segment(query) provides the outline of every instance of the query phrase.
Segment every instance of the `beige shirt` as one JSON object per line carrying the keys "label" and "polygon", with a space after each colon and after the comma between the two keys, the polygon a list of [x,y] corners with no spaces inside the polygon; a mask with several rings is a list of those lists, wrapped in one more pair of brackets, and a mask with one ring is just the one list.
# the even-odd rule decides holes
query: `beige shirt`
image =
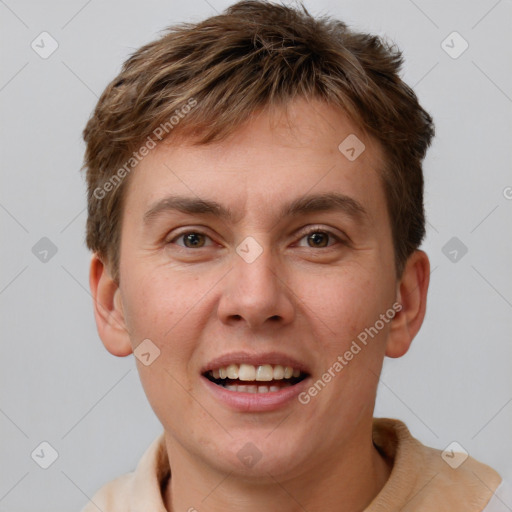
{"label": "beige shirt", "polygon": [[[424,445],[412,437],[404,423],[393,419],[375,418],[373,426],[373,441],[380,452],[393,461],[390,477],[380,492],[364,512],[424,512],[428,511],[443,512],[488,512],[496,510],[496,497],[491,500],[502,479],[496,471],[470,457],[455,469],[443,460],[441,451]],[[162,492],[171,473],[163,433],[148,447],[135,471],[124,475],[103,486],[81,512],[97,512],[98,508],[104,512],[167,512],[163,501]]]}

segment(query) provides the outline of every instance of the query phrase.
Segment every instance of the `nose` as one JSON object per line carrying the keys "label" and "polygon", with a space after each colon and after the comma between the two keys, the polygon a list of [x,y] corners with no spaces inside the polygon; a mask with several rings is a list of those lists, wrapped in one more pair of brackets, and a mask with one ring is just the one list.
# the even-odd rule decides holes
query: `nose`
{"label": "nose", "polygon": [[264,251],[253,261],[246,259],[234,251],[232,259],[232,269],[223,280],[223,288],[218,308],[218,316],[223,323],[232,325],[244,323],[247,328],[253,330],[262,330],[286,325],[293,321],[295,312],[293,292],[287,282],[288,278],[287,273],[279,259],[268,246],[262,247]]}

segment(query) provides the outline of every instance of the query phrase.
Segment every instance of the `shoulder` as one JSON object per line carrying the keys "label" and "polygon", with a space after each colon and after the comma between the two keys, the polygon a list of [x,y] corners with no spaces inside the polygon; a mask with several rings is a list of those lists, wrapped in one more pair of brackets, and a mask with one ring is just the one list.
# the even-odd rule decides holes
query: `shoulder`
{"label": "shoulder", "polygon": [[502,481],[500,474],[491,467],[465,453],[438,449],[422,445],[421,450],[425,463],[425,467],[429,469],[431,477],[428,487],[431,496],[424,498],[427,504],[432,498],[438,505],[438,511],[464,510],[478,512],[483,511]]}
{"label": "shoulder", "polygon": [[493,494],[492,497],[483,511],[484,512],[510,512],[512,509],[512,481],[504,480],[500,484]]}
{"label": "shoulder", "polygon": [[[491,467],[466,454],[460,453],[450,453],[425,446],[424,451],[429,466],[436,472],[433,478],[432,483],[433,492],[438,493],[446,504],[445,508],[439,510],[453,510],[456,504],[464,504],[466,510],[483,511],[502,481],[501,475]],[[455,457],[460,457],[456,463],[452,462]]]}
{"label": "shoulder", "polygon": [[394,462],[390,477],[378,497],[382,502],[399,503],[403,512],[420,512],[433,510],[451,512],[460,510],[466,512],[482,512],[489,503],[502,480],[498,472],[489,466],[464,453],[453,450],[441,450],[424,445],[411,435],[405,424],[397,420],[380,418],[374,421],[374,444]]}
{"label": "shoulder", "polygon": [[105,512],[119,512],[128,510],[130,492],[133,486],[134,472],[130,472],[118,477],[100,488],[80,512],[98,512],[99,509]]}
{"label": "shoulder", "polygon": [[163,432],[149,446],[141,458],[135,471],[125,474],[113,480],[102,487],[93,496],[81,512],[120,512],[127,512],[131,510],[151,510],[156,512],[165,511],[161,491],[170,474],[170,469]]}

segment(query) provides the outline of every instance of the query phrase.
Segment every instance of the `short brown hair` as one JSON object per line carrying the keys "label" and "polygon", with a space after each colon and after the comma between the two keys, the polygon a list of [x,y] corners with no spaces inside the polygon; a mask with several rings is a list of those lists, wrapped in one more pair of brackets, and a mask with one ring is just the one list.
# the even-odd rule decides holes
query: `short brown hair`
{"label": "short brown hair", "polygon": [[419,104],[415,93],[398,76],[403,61],[400,50],[376,36],[350,30],[344,22],[327,17],[313,18],[302,4],[297,9],[258,0],[246,0],[234,4],[223,13],[196,24],[188,23],[169,27],[163,37],[140,48],[128,58],[118,76],[106,87],[83,133],[86,144],[84,166],[87,170],[88,197],[87,246],[109,264],[114,279],[118,280],[119,254],[124,191],[128,180],[124,179],[139,157],[159,141],[179,134],[193,137],[198,145],[221,140],[234,131],[257,111],[270,106],[285,106],[296,97],[318,99],[342,108],[356,125],[379,141],[386,157],[382,167],[382,176],[391,223],[397,275],[400,276],[409,255],[420,246],[425,234],[422,161],[434,134],[432,118]]}

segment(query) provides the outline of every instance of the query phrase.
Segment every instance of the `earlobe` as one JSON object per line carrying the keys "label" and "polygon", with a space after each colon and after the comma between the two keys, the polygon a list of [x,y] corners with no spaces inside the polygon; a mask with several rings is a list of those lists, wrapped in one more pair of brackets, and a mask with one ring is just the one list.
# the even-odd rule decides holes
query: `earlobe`
{"label": "earlobe", "polygon": [[118,285],[111,277],[107,267],[96,253],[91,258],[89,281],[93,300],[94,314],[99,335],[104,345],[111,354],[122,357],[132,353],[132,349],[128,333],[125,322],[124,314]]}
{"label": "earlobe", "polygon": [[392,322],[386,347],[386,356],[394,358],[403,356],[408,350],[414,338],[418,332],[424,320],[426,309],[426,302],[430,273],[430,265],[428,257],[424,251],[416,250],[408,259],[401,278],[397,287],[397,302],[401,305],[401,309],[395,316]]}

